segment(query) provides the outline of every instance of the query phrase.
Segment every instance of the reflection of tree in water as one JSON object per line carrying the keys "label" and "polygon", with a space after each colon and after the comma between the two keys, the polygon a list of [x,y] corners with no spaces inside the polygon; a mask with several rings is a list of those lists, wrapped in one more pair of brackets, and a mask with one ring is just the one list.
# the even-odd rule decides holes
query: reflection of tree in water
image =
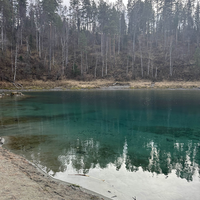
{"label": "reflection of tree in water", "polygon": [[[43,130],[43,121],[48,124],[52,122],[53,126],[58,122],[64,132],[55,136],[46,135],[27,136],[19,137],[19,135],[13,138],[13,143],[11,149],[22,152],[30,160],[44,167],[47,172],[54,175],[58,172],[63,172],[67,170],[72,166],[78,173],[88,173],[91,168],[106,168],[112,163],[119,171],[124,165],[127,171],[134,172],[140,169],[154,173],[168,175],[174,170],[177,176],[188,180],[192,180],[195,173],[200,174],[200,146],[199,137],[200,130],[193,127],[198,127],[199,113],[198,115],[199,100],[191,107],[191,102],[189,105],[190,109],[188,109],[188,101],[182,101],[182,96],[178,97],[174,97],[174,93],[170,93],[165,96],[161,93],[153,92],[149,98],[149,91],[143,92],[139,91],[133,94],[131,90],[127,93],[102,93],[105,95],[96,92],[95,96],[84,93],[74,93],[76,99],[79,99],[81,104],[75,109],[69,110],[57,113],[57,106],[52,106],[55,101],[51,96],[46,103],[51,104],[52,110],[49,108],[48,112],[37,113],[32,116],[27,115],[26,111],[21,117],[2,118],[3,125],[19,124],[17,123],[25,124],[30,121],[30,128],[32,121],[37,122],[41,121],[41,130]],[[67,95],[63,98],[56,98],[56,105],[65,102],[64,98],[68,98],[69,102],[74,102],[74,96],[63,93],[61,95]],[[187,121],[190,114],[198,117],[191,118],[193,123]],[[29,131],[29,129],[18,128],[19,133]],[[81,127],[81,128],[71,132],[73,125]],[[41,106],[33,108],[36,111],[40,110]],[[67,125],[69,128],[65,134]],[[90,108],[89,103],[94,107]],[[177,114],[173,115],[172,110]],[[187,141],[189,137],[192,141]],[[174,103],[178,102],[178,106]],[[42,100],[38,99],[39,103]]]}
{"label": "reflection of tree in water", "polygon": [[[78,173],[88,174],[90,169],[98,167],[105,168],[110,164],[114,164],[116,166],[116,170],[120,170],[123,163],[128,171],[138,171],[140,167],[145,171],[148,171],[154,173],[168,175],[174,170],[176,171],[176,175],[181,178],[187,179],[188,181],[192,181],[194,173],[200,173],[199,169],[200,161],[200,143],[191,141],[186,142],[179,140],[172,140],[168,138],[165,138],[158,141],[153,141],[152,138],[135,136],[135,140],[128,139],[124,139],[124,144],[119,141],[111,141],[103,142],[100,138],[98,142],[93,139],[86,140],[76,139],[67,141],[63,139],[63,144],[58,141],[56,141],[51,138],[49,139],[45,137],[45,140],[39,137],[29,138],[28,142],[24,144],[23,150],[31,151],[27,157],[29,160],[33,160],[37,164],[44,167],[46,172],[47,172],[54,176],[57,172],[65,172],[70,164]],[[32,147],[30,149],[30,143],[33,139],[39,141],[31,143]],[[55,146],[60,148],[52,148]],[[27,141],[23,139],[22,141]],[[59,145],[55,143],[59,143]]]}
{"label": "reflection of tree in water", "polygon": [[71,146],[69,152],[61,157],[62,163],[63,164],[64,164],[66,159],[71,159],[71,164],[79,173],[83,173],[85,174],[89,172],[89,169],[97,167],[104,168],[106,168],[109,163],[114,163],[122,156],[118,153],[120,152],[118,148],[113,148],[113,146],[111,145],[102,145],[98,142],[94,141],[91,139],[92,140],[82,141],[77,140],[79,141],[77,142],[71,143]]}
{"label": "reflection of tree in water", "polygon": [[[92,141],[80,142],[78,150],[76,150],[77,146],[71,146],[72,149],[75,149],[73,153],[73,157],[71,160],[73,167],[79,172],[88,173],[90,168],[94,168],[98,166],[102,168],[107,168],[108,164],[112,163],[116,166],[116,170],[119,170],[124,162],[128,171],[137,171],[141,166],[144,171],[148,171],[154,173],[168,175],[173,171],[171,170],[176,170],[176,175],[181,178],[187,179],[188,181],[192,181],[194,173],[198,171],[199,165],[199,144],[190,142],[186,144],[182,143],[176,143],[170,142],[169,144],[165,145],[161,143],[157,144],[153,142],[147,142],[142,145],[139,143],[135,145],[125,141],[124,147],[120,148],[111,143],[104,146],[97,142]],[[128,150],[124,151],[125,146]],[[67,156],[65,156],[65,160]]]}
{"label": "reflection of tree in water", "polygon": [[[130,148],[127,154],[126,169],[130,171],[137,171],[141,166],[144,171],[156,172],[154,173],[167,175],[173,171],[171,170],[176,170],[176,174],[178,177],[187,179],[189,181],[193,181],[193,176],[195,172],[200,173],[196,171],[199,170],[200,160],[199,161],[200,155],[200,147],[199,149],[200,144],[196,143],[192,143],[191,141],[187,143],[175,143],[171,142],[166,145],[162,145],[162,142],[158,145],[151,141],[145,145],[141,146],[141,149]],[[141,150],[143,153],[141,156]]]}
{"label": "reflection of tree in water", "polygon": [[82,173],[87,174],[91,168],[99,167],[102,168],[106,168],[109,163],[114,163],[122,157],[119,152],[123,152],[123,149],[119,150],[119,146],[115,147],[116,146],[106,144],[101,146],[100,143],[92,140],[94,139],[83,141],[79,140],[69,141],[68,142],[64,141],[63,144],[58,141],[61,147],[58,149],[53,148],[53,146],[59,147],[56,143],[57,141],[50,140],[46,140],[47,146],[44,143],[40,145],[38,144],[27,154],[24,152],[21,153],[26,155],[27,159],[31,160],[40,166],[43,167],[46,172],[54,176],[58,172],[63,172],[67,170],[68,165],[71,165],[78,173]]}

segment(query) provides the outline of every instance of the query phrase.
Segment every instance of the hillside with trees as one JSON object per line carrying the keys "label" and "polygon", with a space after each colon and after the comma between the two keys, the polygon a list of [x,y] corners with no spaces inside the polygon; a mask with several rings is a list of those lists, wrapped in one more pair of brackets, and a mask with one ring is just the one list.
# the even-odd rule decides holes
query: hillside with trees
{"label": "hillside with trees", "polygon": [[1,0],[0,6],[0,81],[5,80],[12,82],[25,79],[28,80],[36,79],[43,80],[56,80],[72,78],[79,80],[90,80],[98,78],[113,78],[120,81],[137,79],[162,80],[200,80],[200,5],[199,1],[191,0],[129,0],[126,6],[119,0],[114,3],[108,3],[102,0],[98,1],[90,0],[71,0],[69,8],[65,6],[58,0],[38,0],[29,2],[25,0]]}

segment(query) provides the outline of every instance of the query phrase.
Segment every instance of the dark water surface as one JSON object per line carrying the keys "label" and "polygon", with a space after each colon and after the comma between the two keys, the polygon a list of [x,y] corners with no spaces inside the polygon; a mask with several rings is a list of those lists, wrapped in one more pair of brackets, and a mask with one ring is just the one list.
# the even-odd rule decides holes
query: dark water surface
{"label": "dark water surface", "polygon": [[[174,90],[163,91],[145,90],[129,91],[74,91],[52,92],[40,92],[28,93],[32,98],[0,100],[0,136],[8,136],[4,146],[16,153],[24,156],[55,178],[74,183],[103,194],[114,199],[132,199],[136,197],[141,200],[150,199],[200,199],[200,91]],[[77,174],[86,175],[81,177]]]}

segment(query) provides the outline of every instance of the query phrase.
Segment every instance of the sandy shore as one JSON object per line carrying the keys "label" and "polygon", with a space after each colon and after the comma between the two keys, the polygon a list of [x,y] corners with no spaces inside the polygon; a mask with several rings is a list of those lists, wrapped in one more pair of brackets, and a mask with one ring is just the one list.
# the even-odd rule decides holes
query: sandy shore
{"label": "sandy shore", "polygon": [[94,193],[72,184],[62,182],[54,179],[43,173],[33,165],[24,158],[20,156],[14,154],[4,148],[0,147],[0,200],[6,200],[10,199],[15,200],[59,200],[90,200],[88,199],[97,200],[103,200],[109,199]]}

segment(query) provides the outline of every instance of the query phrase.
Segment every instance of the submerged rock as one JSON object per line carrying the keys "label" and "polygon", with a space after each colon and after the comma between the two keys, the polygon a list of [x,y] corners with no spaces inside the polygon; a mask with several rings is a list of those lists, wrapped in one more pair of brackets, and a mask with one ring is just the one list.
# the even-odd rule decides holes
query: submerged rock
{"label": "submerged rock", "polygon": [[2,98],[6,95],[5,94],[4,92],[0,94],[0,98]]}
{"label": "submerged rock", "polygon": [[0,92],[0,99],[5,97],[9,96],[13,97],[11,96],[23,96],[25,95],[21,93],[23,92],[16,92],[6,93],[2,92],[1,94]]}
{"label": "submerged rock", "polygon": [[25,96],[20,92],[11,92],[10,96]]}

